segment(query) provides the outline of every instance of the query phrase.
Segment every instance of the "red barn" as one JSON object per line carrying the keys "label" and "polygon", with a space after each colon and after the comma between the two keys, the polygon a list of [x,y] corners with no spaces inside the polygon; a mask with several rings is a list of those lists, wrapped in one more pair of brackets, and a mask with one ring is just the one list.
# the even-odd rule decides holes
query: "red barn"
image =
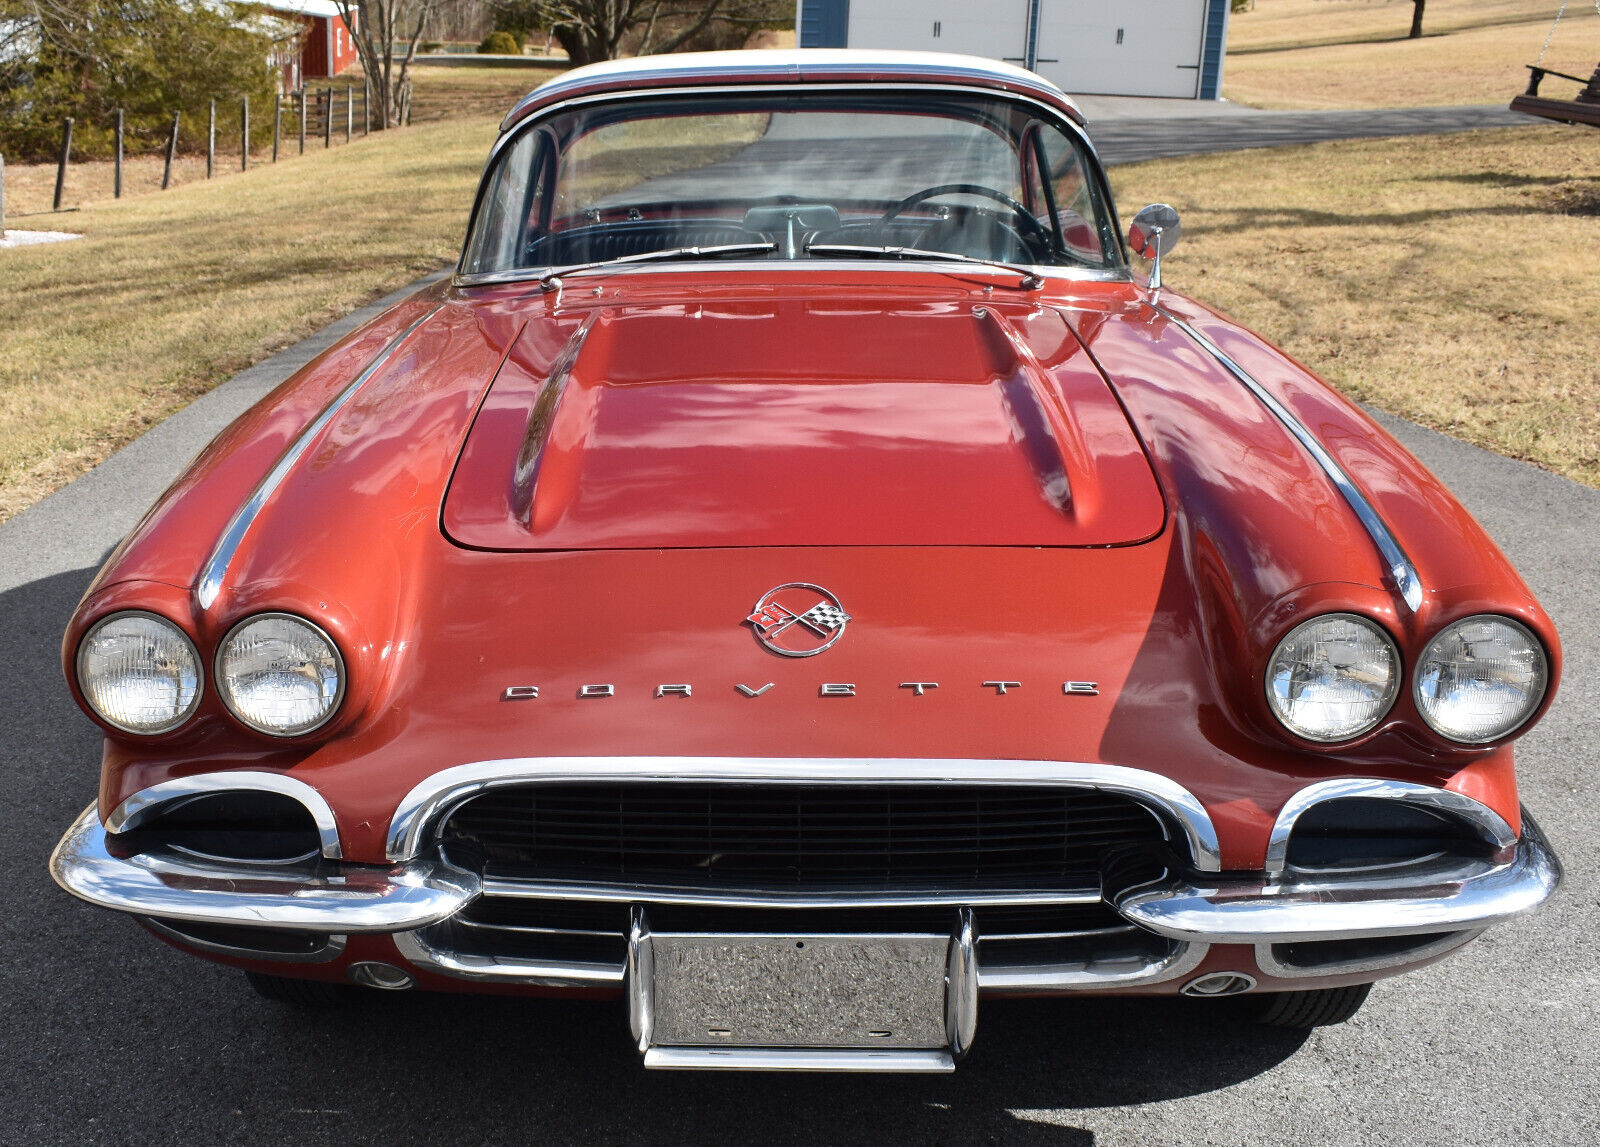
{"label": "red barn", "polygon": [[[358,55],[354,41],[342,18],[338,4],[331,0],[262,0],[262,5],[285,22],[296,26],[299,30],[277,40],[273,61],[282,70],[284,91],[294,91],[308,81],[336,76],[357,62]],[[359,14],[352,9],[351,18],[356,21]]]}

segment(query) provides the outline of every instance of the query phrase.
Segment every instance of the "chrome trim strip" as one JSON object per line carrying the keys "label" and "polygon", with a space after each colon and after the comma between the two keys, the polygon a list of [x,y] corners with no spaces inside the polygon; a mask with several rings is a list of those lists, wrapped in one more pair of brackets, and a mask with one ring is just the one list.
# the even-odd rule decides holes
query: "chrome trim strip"
{"label": "chrome trim strip", "polygon": [[955,1070],[954,1058],[948,1050],[884,1049],[734,1048],[652,1047],[645,1052],[643,1063],[647,1069],[842,1072],[906,1073],[949,1073]]}
{"label": "chrome trim strip", "polygon": [[1553,894],[1561,880],[1561,866],[1534,821],[1524,813],[1524,832],[1510,861],[1460,860],[1422,863],[1400,870],[1292,879],[1287,882],[1240,879],[1197,884],[1184,880],[1132,889],[1113,898],[1111,907],[1129,921],[1163,936],[1214,943],[1260,944],[1403,935],[1482,928],[1536,908]]}
{"label": "chrome trim strip", "polygon": [[510,785],[610,781],[650,783],[699,782],[723,783],[1032,785],[1087,788],[1116,793],[1144,804],[1160,817],[1169,818],[1183,831],[1194,868],[1204,873],[1222,870],[1217,833],[1202,803],[1182,785],[1156,773],[1120,766],[1093,763],[970,759],[659,757],[558,757],[505,759],[448,767],[416,785],[397,806],[388,833],[387,856],[395,862],[410,861],[421,853],[431,829],[459,802],[488,789]]}
{"label": "chrome trim strip", "polygon": [[443,307],[442,302],[424,313],[387,344],[378,354],[323,410],[289,447],[231,518],[203,569],[196,590],[196,600],[201,609],[209,609],[219,596],[229,567],[247,533],[267,501],[308,448],[355,393],[380,369],[407,338]]}
{"label": "chrome trim strip", "polygon": [[433,947],[424,940],[419,931],[396,932],[392,939],[399,954],[416,968],[462,979],[484,982],[498,982],[557,988],[616,988],[625,982],[624,964],[570,961],[545,961],[530,959],[462,954]]}
{"label": "chrome trim strip", "polygon": [[1184,976],[1197,967],[1206,957],[1209,947],[1206,943],[1179,942],[1170,945],[1166,955],[1152,959],[1141,959],[1134,955],[1059,964],[984,966],[980,947],[979,985],[987,992],[1027,992],[1113,989],[1159,983]]}
{"label": "chrome trim strip", "polygon": [[470,874],[429,860],[395,868],[335,866],[296,872],[278,867],[207,863],[164,852],[141,853],[126,858],[111,856],[95,804],[89,805],[63,837],[50,858],[51,875],[64,890],[95,905],[139,915],[214,924],[288,928],[327,933],[388,932],[425,926],[450,916],[478,895],[478,881]]}
{"label": "chrome trim strip", "polygon": [[153,918],[140,918],[141,924],[162,937],[192,948],[214,954],[237,958],[287,963],[312,964],[329,962],[341,955],[347,946],[347,936],[340,934],[329,934],[322,937],[324,942],[320,947],[309,953],[289,953],[231,945],[197,938]]}
{"label": "chrome trim strip", "polygon": [[1340,798],[1358,798],[1395,800],[1424,807],[1446,815],[1467,820],[1499,851],[1516,845],[1517,836],[1508,823],[1493,809],[1463,794],[1415,783],[1377,778],[1352,778],[1319,782],[1298,791],[1284,804],[1271,830],[1265,856],[1265,871],[1275,878],[1285,872],[1290,835],[1299,817],[1319,803]]}
{"label": "chrome trim strip", "polygon": [[1479,936],[1484,929],[1473,929],[1450,934],[1425,944],[1419,944],[1400,953],[1379,957],[1329,962],[1307,967],[1283,962],[1276,957],[1273,944],[1256,945],[1255,957],[1258,967],[1264,973],[1280,979],[1311,978],[1372,972],[1414,964],[1442,955],[1462,946]]}
{"label": "chrome trim strip", "polygon": [[992,891],[930,889],[897,891],[858,890],[810,891],[779,889],[702,889],[626,884],[594,884],[572,881],[517,881],[486,879],[480,888],[483,895],[505,898],[616,903],[647,903],[676,906],[792,909],[925,907],[938,905],[991,907],[1000,906],[1050,906],[1100,903],[1103,894],[1099,887],[1081,889]]}
{"label": "chrome trim strip", "polygon": [[1157,303],[1150,303],[1151,308],[1176,326],[1250,390],[1301,444],[1324,471],[1360,521],[1386,564],[1388,575],[1407,606],[1414,612],[1421,607],[1424,591],[1417,571],[1395,537],[1368,498],[1308,428],[1260,383],[1212,341],[1188,322]]}
{"label": "chrome trim strip", "polygon": [[289,775],[260,771],[240,770],[198,774],[157,783],[128,797],[106,818],[105,832],[115,835],[135,829],[154,813],[172,803],[223,792],[256,791],[270,792],[294,799],[307,809],[316,824],[323,858],[341,859],[342,852],[336,820],[331,808],[319,792],[311,786]]}

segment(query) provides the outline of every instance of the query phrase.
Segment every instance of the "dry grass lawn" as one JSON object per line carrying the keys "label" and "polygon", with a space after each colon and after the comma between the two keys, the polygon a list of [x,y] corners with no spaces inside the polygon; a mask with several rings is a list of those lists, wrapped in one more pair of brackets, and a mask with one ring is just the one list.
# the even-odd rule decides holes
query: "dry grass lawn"
{"label": "dry grass lawn", "polygon": [[1600,323],[1596,323],[1596,267],[1600,265],[1600,134],[1580,128],[1534,126],[1450,136],[1343,142],[1154,162],[1112,169],[1123,218],[1150,200],[1170,201],[1183,215],[1184,239],[1166,266],[1170,285],[1242,319],[1358,400],[1600,487]]}
{"label": "dry grass lawn", "polygon": [[0,517],[8,517],[71,479],[217,382],[361,305],[449,262],[459,250],[471,196],[494,130],[492,120],[425,124],[224,178],[154,194],[90,203],[74,213],[18,219],[25,227],[82,231],[83,241],[0,251]]}
{"label": "dry grass lawn", "polygon": [[[1231,16],[1224,79],[1225,97],[1254,106],[1280,108],[1376,107],[1507,102],[1526,87],[1526,66],[1536,60],[1560,5],[1558,0],[1428,0],[1422,39],[1408,41],[1412,5],[1401,0],[1257,0],[1255,9]],[[1587,77],[1600,61],[1600,17],[1589,0],[1572,0],[1543,63],[1550,69]],[[1541,93],[1568,99],[1578,86],[1548,78]]]}

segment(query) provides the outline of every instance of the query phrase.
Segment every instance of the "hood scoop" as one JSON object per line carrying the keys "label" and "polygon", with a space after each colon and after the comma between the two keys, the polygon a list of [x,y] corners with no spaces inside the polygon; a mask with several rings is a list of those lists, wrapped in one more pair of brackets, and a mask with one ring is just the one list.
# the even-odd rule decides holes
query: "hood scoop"
{"label": "hood scoop", "polygon": [[1142,450],[1109,388],[1056,311],[948,304],[888,307],[853,299],[600,308],[564,325],[532,321],[501,369],[467,439],[444,506],[444,531],[460,545],[495,550],[874,545],[1105,546],[1147,540],[1163,527],[1164,507]]}

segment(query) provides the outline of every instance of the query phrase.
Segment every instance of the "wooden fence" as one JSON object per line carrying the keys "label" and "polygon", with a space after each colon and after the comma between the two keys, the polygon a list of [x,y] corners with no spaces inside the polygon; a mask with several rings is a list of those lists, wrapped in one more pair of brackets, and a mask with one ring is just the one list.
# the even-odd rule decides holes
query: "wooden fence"
{"label": "wooden fence", "polygon": [[[272,120],[270,163],[292,154],[304,154],[308,147],[327,149],[371,132],[374,112],[371,86],[335,83],[278,95],[266,113]],[[254,151],[266,151],[251,145],[252,108],[247,97],[239,102],[238,115],[219,151],[217,100],[210,100],[206,136],[206,178],[214,177],[220,153],[236,156],[241,170],[248,170]],[[67,171],[72,159],[74,120],[67,116],[63,121],[52,210],[61,211]],[[115,198],[122,197],[125,147],[125,116],[119,108],[114,117],[113,186]],[[170,188],[182,120],[181,113],[174,113],[167,133],[161,190]],[[400,124],[410,123],[409,87],[402,91]]]}

